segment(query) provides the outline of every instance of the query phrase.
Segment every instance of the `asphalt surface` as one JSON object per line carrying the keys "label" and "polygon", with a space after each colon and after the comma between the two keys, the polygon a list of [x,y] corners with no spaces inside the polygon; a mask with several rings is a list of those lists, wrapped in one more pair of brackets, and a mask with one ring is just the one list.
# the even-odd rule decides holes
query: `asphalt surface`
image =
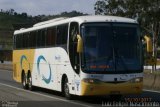
{"label": "asphalt surface", "polygon": [[75,99],[73,100],[66,100],[61,94],[61,93],[50,90],[39,88],[38,88],[34,91],[23,90],[21,84],[18,83],[13,80],[12,75],[12,71],[2,70],[0,70],[0,107],[2,106],[3,107],[111,107],[111,106],[115,107],[124,106],[122,107],[133,106],[149,106],[160,107],[160,92],[142,91],[144,92],[140,95],[132,95],[124,96],[121,100],[117,101],[116,101],[108,96],[102,97],[93,97],[95,98],[87,97],[75,97]]}

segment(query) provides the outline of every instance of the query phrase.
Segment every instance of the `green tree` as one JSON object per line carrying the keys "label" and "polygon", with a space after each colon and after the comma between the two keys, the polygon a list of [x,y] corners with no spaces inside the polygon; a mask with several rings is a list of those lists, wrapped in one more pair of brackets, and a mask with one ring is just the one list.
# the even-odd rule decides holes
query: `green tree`
{"label": "green tree", "polygon": [[[108,15],[112,15],[128,17],[130,18],[137,19],[137,20],[144,29],[153,33],[158,36],[160,33],[160,13],[160,1],[158,0],[98,0],[95,5],[95,14]],[[152,27],[152,31],[151,29]]]}
{"label": "green tree", "polygon": [[155,50],[153,52],[155,59],[157,55],[158,40],[160,35],[160,0],[98,0],[95,4],[95,14],[108,15],[113,15],[126,17],[136,19],[139,23],[142,29],[145,34],[150,34],[153,38],[154,45],[153,43],[153,45]]}

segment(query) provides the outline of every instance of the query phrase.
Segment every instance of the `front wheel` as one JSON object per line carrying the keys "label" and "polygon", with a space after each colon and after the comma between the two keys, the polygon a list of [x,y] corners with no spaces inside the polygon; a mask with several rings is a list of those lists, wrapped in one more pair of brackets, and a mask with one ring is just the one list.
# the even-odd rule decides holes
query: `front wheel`
{"label": "front wheel", "polygon": [[72,99],[72,97],[69,91],[68,80],[69,79],[65,78],[63,86],[63,93],[66,98],[70,100]]}

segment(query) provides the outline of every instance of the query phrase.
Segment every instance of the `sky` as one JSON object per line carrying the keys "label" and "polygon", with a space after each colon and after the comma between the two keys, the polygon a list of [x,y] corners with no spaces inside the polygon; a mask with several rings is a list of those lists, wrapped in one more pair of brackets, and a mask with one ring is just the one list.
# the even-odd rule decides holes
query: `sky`
{"label": "sky", "polygon": [[40,15],[44,14],[45,15],[49,15],[58,14],[65,11],[70,12],[73,10],[75,10],[81,12],[90,14],[94,14],[94,4],[95,4],[97,0],[0,0],[0,9],[6,10],[13,9],[18,13],[26,12],[28,15],[37,16],[35,15]]}

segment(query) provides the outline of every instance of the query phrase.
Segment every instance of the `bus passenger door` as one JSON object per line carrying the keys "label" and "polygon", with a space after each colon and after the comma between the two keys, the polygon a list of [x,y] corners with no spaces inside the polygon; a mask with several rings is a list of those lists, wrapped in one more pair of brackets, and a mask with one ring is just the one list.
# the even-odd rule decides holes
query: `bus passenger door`
{"label": "bus passenger door", "polygon": [[79,88],[81,87],[79,87],[80,83],[80,75],[79,77],[80,70],[79,55],[76,50],[77,50],[77,34],[79,34],[79,24],[77,22],[74,22],[70,23],[69,38],[69,54],[71,65],[74,71],[74,86],[75,94],[78,94],[80,90]]}

